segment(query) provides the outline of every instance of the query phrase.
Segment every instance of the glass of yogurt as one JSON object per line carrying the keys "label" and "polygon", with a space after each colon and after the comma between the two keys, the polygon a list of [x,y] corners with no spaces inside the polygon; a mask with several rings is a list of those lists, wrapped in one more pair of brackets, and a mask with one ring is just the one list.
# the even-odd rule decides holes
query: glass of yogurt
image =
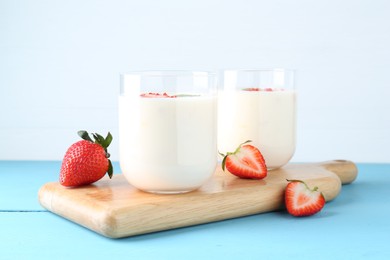
{"label": "glass of yogurt", "polygon": [[294,72],[291,70],[279,69],[266,69],[262,70],[226,70],[221,72],[220,79],[220,90],[218,96],[218,148],[221,153],[232,152],[242,143],[248,140],[252,140],[252,144],[260,150],[264,157],[268,170],[279,168],[288,163],[294,154],[296,143],[296,91],[294,88]]}
{"label": "glass of yogurt", "polygon": [[216,75],[210,72],[194,71],[144,71],[122,74],[119,101],[119,146],[120,166],[123,173],[130,184],[139,189],[147,192],[169,194],[189,192],[200,187],[214,174],[217,163],[217,94]]}

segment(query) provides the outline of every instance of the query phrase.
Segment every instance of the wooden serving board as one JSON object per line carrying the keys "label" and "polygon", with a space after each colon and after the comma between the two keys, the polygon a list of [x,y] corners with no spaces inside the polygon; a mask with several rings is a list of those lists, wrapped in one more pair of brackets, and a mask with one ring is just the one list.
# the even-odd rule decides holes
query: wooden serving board
{"label": "wooden serving board", "polygon": [[298,179],[303,180],[311,187],[318,186],[327,201],[333,200],[340,192],[342,184],[347,184],[353,182],[357,176],[357,168],[353,162],[341,160],[313,164],[291,164],[279,169],[270,171],[264,180],[252,180],[240,179],[228,173],[222,172],[220,165],[213,178],[198,190],[184,194],[168,195],[162,195],[152,194],[140,191],[130,185],[122,174],[115,174],[111,180],[106,177],[92,185],[76,188],[66,188],[56,182],[44,184],[39,191],[39,200],[42,206],[52,212],[108,237],[117,238],[182,227],[260,213],[278,210],[284,208],[284,190],[287,183],[286,179]]}

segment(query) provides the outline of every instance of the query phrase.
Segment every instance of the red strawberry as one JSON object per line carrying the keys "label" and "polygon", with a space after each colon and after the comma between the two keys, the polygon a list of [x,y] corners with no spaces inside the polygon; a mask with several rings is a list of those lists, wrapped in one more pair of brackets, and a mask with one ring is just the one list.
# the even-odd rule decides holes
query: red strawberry
{"label": "red strawberry", "polygon": [[148,93],[144,93],[140,95],[141,97],[154,98],[174,98],[177,96],[173,95],[169,95],[166,93],[160,94],[162,93],[156,93],[150,92]]}
{"label": "red strawberry", "polygon": [[291,215],[299,217],[302,216],[309,216],[317,213],[324,207],[325,201],[323,194],[317,190],[318,186],[311,190],[306,184],[306,183],[300,180],[286,180],[289,182],[286,188],[285,193],[285,203],[287,210]]}
{"label": "red strawberry", "polygon": [[225,155],[221,153],[219,154],[224,157],[222,164],[222,168],[225,172],[225,168],[231,173],[241,178],[252,179],[264,179],[267,175],[267,170],[266,166],[265,161],[260,151],[255,147],[251,145],[243,145],[252,141],[247,141],[242,144],[233,152],[229,152]]}
{"label": "red strawberry", "polygon": [[90,184],[101,179],[107,172],[111,179],[113,172],[111,161],[107,158],[111,155],[107,152],[107,148],[110,144],[113,138],[109,132],[106,138],[96,133],[92,134],[95,140],[93,142],[87,131],[79,131],[78,133],[80,137],[84,139],[73,144],[67,150],[62,163],[60,174],[60,183],[64,186],[70,187],[71,186],[78,186]]}

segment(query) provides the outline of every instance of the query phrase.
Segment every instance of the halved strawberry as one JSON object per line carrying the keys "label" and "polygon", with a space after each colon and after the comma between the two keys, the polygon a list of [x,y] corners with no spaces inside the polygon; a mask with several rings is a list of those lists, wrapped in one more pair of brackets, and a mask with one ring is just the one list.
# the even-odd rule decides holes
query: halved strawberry
{"label": "halved strawberry", "polygon": [[247,143],[252,141],[248,140],[240,145],[234,152],[229,152],[225,155],[221,153],[219,154],[224,157],[222,163],[222,168],[225,172],[225,168],[231,173],[241,178],[252,179],[264,179],[267,175],[267,169],[264,158],[259,150],[255,147],[251,145],[244,145]]}
{"label": "halved strawberry", "polygon": [[169,95],[166,93],[160,94],[162,93],[156,93],[150,92],[148,93],[144,93],[140,95],[141,97],[154,98],[176,98],[176,96],[174,95]]}
{"label": "halved strawberry", "polygon": [[299,217],[302,216],[309,216],[317,213],[323,208],[325,203],[325,199],[322,193],[318,190],[318,186],[311,189],[306,185],[306,183],[300,180],[286,180],[289,182],[286,188],[285,193],[285,203],[287,210],[291,215]]}

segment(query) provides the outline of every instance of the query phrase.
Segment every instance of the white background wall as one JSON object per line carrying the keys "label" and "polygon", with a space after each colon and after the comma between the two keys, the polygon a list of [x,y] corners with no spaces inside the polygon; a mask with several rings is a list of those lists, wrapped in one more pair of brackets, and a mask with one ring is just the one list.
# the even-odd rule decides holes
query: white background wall
{"label": "white background wall", "polygon": [[[76,130],[84,129],[105,134],[110,130],[117,138],[117,96],[119,92],[119,74],[124,71],[151,69],[203,69],[282,67],[293,68],[298,71],[299,104],[298,109],[298,145],[293,161],[305,162],[344,158],[358,162],[390,162],[390,0],[331,0],[323,1],[301,0],[241,0],[233,1],[211,0],[169,0],[161,1],[139,0],[83,0],[58,1],[50,0],[0,0],[0,160],[61,160],[68,146],[77,139]],[[118,160],[118,139],[115,138],[111,148],[112,160]]]}

